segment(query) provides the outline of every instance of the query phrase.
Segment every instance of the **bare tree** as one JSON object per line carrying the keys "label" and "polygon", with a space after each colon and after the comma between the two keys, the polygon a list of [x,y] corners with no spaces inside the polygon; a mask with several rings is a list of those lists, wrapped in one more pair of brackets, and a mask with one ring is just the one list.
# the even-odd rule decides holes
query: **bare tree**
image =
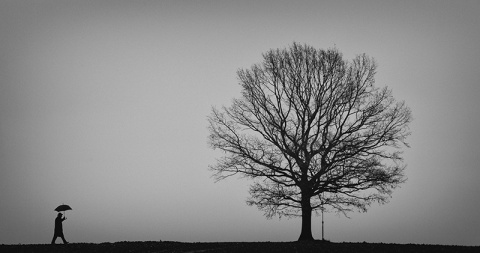
{"label": "bare tree", "polygon": [[396,102],[388,88],[374,87],[375,61],[365,55],[359,55],[350,62],[343,59],[341,53],[336,49],[318,50],[310,46],[294,43],[288,49],[267,51],[263,56],[263,62],[238,71],[239,82],[242,87],[242,97],[233,101],[231,107],[213,108],[209,120],[209,143],[212,148],[224,151],[224,155],[211,167],[217,181],[238,173],[254,180],[247,203],[263,210],[268,218],[275,216],[302,216],[302,226],[299,240],[313,240],[311,229],[312,210],[321,209],[321,201],[333,209],[344,213],[356,209],[364,212],[372,202],[386,203],[394,188],[405,181],[400,147],[407,146],[406,138],[409,134],[408,124],[412,121],[410,109],[402,102]]}

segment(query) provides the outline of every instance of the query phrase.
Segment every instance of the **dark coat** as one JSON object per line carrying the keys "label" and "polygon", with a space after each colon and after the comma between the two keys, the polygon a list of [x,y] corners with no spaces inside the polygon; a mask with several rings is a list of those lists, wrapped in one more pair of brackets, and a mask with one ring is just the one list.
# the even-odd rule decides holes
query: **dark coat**
{"label": "dark coat", "polygon": [[57,218],[55,220],[55,232],[54,230],[55,235],[63,235],[63,229],[62,222],[66,219],[59,216],[57,216]]}

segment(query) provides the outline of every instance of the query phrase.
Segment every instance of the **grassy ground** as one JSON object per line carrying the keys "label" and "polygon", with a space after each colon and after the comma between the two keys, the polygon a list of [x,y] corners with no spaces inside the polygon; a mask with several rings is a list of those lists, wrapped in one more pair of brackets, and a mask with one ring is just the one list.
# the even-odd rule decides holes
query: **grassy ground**
{"label": "grassy ground", "polygon": [[357,252],[361,253],[391,252],[480,252],[480,246],[473,247],[469,246],[422,245],[416,244],[396,244],[362,243],[334,243],[318,241],[312,242],[237,242],[215,243],[193,243],[171,242],[161,242],[127,242],[105,243],[96,244],[90,243],[73,243],[65,245],[61,244],[54,245],[44,244],[14,245],[0,245],[0,252],[153,252],[188,252],[192,253],[209,252],[296,252],[331,252],[339,253],[346,252],[350,253]]}

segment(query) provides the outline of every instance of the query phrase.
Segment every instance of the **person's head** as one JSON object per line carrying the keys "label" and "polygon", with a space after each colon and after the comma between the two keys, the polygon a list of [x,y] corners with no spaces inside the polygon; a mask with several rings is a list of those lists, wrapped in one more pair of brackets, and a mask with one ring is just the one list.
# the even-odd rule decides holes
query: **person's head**
{"label": "person's head", "polygon": [[62,213],[59,212],[57,215],[57,217],[62,217]]}

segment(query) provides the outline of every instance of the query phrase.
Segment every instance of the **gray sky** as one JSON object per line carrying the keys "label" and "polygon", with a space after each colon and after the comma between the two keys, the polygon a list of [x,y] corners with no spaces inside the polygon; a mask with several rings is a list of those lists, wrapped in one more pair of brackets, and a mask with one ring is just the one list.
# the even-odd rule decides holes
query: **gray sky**
{"label": "gray sky", "polygon": [[[1,0],[0,8],[0,243],[49,243],[53,234],[54,208],[63,203],[71,205],[64,227],[67,240],[74,242],[91,242],[147,240],[190,241],[292,241],[299,238],[301,219],[265,219],[262,212],[245,204],[250,182],[238,177],[215,183],[208,168],[221,154],[207,146],[207,118],[212,106],[229,105],[234,97],[241,96],[235,73],[240,68],[247,68],[261,60],[261,54],[271,48],[285,48],[295,41],[324,49],[336,46],[349,59],[362,52],[374,58],[378,62],[377,86],[390,86],[396,99],[405,101],[413,111],[414,121],[411,125],[410,147],[405,153],[408,181],[395,191],[389,205],[373,205],[367,213],[351,213],[350,219],[330,213],[326,215],[325,238],[334,241],[480,245],[480,220],[478,216],[480,204],[480,147],[480,99],[480,1],[145,1],[63,1],[45,0],[31,1]],[[317,216],[313,220],[313,236],[321,239],[321,220]]]}

